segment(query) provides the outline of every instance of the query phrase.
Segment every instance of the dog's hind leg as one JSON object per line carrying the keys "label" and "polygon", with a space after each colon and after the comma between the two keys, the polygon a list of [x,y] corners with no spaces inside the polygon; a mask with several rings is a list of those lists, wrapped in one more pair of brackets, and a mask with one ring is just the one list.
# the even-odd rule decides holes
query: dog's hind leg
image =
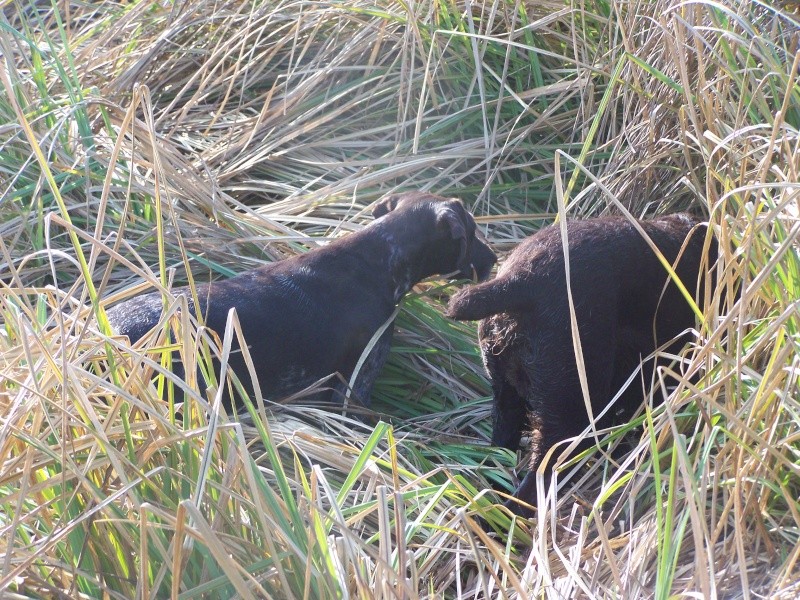
{"label": "dog's hind leg", "polygon": [[[536,505],[536,472],[550,449],[558,443],[581,434],[590,422],[570,334],[566,328],[553,328],[533,336],[531,340],[532,357],[524,363],[528,381],[526,404],[529,408],[531,461],[530,470],[514,494],[516,498],[530,505]],[[592,326],[581,328],[582,356],[591,404],[592,416],[595,420],[609,401],[614,362],[615,333],[612,322],[607,319],[598,319]],[[570,455],[578,454],[595,443],[595,436],[587,435]],[[507,505],[516,514],[529,516],[531,512],[511,500]],[[552,472],[552,458],[543,470],[547,484]],[[554,457],[561,453],[560,449],[555,451]],[[600,421],[606,424],[608,416]]]}
{"label": "dog's hind leg", "polygon": [[502,377],[492,380],[492,386],[494,399],[493,404],[493,419],[492,444],[499,447],[503,447],[514,451],[518,450],[524,429],[527,423],[527,407],[524,399],[511,384]]}
{"label": "dog's hind leg", "polygon": [[492,444],[515,451],[519,448],[521,437],[527,425],[527,414],[528,410],[524,393],[529,387],[525,368],[522,363],[530,358],[530,351],[522,344],[516,344],[517,336],[509,332],[516,327],[516,321],[501,313],[482,320],[479,325],[479,333],[482,359],[491,384],[493,395],[492,415],[493,419]]}

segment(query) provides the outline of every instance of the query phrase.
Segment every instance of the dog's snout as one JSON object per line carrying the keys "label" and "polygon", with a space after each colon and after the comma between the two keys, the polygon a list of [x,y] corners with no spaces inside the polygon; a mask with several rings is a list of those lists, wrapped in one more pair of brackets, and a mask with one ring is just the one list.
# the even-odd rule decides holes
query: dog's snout
{"label": "dog's snout", "polygon": [[476,238],[473,242],[471,256],[471,272],[464,275],[476,282],[485,281],[490,275],[493,267],[497,261],[497,257],[488,245]]}

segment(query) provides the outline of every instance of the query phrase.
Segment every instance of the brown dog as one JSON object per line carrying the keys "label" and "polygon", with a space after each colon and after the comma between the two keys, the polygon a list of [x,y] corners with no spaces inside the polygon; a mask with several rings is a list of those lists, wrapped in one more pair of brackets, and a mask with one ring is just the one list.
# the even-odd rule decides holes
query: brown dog
{"label": "brown dog", "polygon": [[[462,290],[451,299],[447,314],[458,320],[482,320],[479,327],[480,347],[494,393],[493,444],[517,450],[524,427],[531,427],[532,458],[529,472],[514,495],[530,504],[535,503],[535,472],[547,450],[557,442],[580,434],[589,423],[580,383],[571,331],[562,240],[559,225],[551,225],[522,242],[508,257],[494,280]],[[669,351],[676,352],[692,337],[684,332],[696,325],[693,311],[648,244],[630,222],[623,218],[610,217],[569,222],[567,228],[572,292],[593,415],[601,412],[645,357],[672,340]],[[692,295],[703,287],[698,284],[703,265],[716,260],[715,244],[704,260],[705,225],[682,213],[638,222]],[[628,420],[643,401],[642,386],[634,382],[598,426],[609,426],[615,417]],[[643,365],[643,381],[648,381],[654,367],[652,360]],[[517,513],[529,517],[530,512],[514,502],[508,506]]]}
{"label": "brown dog", "polygon": [[[432,275],[453,274],[459,278],[486,280],[497,257],[476,235],[475,221],[460,201],[418,192],[389,196],[374,207],[375,221],[365,228],[313,251],[245,272],[230,279],[197,286],[197,295],[204,324],[222,337],[230,309],[237,312],[263,395],[275,401],[297,392],[336,372],[348,380],[371,338],[391,316],[398,301],[418,282]],[[106,312],[114,330],[136,342],[162,320],[163,299],[160,293],[148,293],[118,304]],[[390,325],[371,351],[359,372],[353,390],[354,397],[368,406],[374,382],[387,357],[393,334]],[[253,390],[241,351],[232,353],[229,364],[250,394]],[[337,380],[333,388],[317,398],[323,400],[342,400],[347,385]],[[186,297],[192,314],[196,310],[188,287],[173,291]],[[223,399],[230,408],[231,398],[226,394]]]}

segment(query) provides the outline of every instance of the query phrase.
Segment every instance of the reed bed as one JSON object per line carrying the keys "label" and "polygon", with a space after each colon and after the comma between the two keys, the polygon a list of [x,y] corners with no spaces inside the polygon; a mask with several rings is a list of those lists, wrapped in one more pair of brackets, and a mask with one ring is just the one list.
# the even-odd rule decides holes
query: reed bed
{"label": "reed bed", "polygon": [[[332,1],[38,2],[20,0],[0,4],[0,529],[0,595],[9,598],[765,598],[796,598],[800,593],[800,63],[797,3],[635,1]],[[551,219],[617,213],[645,216],[686,209],[709,218],[722,248],[692,344],[658,380],[639,416],[629,425],[601,433],[599,447],[557,467],[556,485],[541,490],[535,520],[515,520],[498,504],[515,485],[517,457],[489,445],[490,400],[472,325],[454,323],[441,316],[452,283],[425,281],[400,305],[395,344],[366,416],[298,401],[281,405],[256,399],[237,418],[223,413],[208,366],[236,330],[216,339],[175,316],[172,343],[162,334],[134,347],[110,332],[103,309],[138,292],[217,278],[302,252],[365,226],[371,203],[390,191],[419,188],[463,198],[500,254]],[[212,385],[206,395],[168,370],[172,350],[200,365]]]}

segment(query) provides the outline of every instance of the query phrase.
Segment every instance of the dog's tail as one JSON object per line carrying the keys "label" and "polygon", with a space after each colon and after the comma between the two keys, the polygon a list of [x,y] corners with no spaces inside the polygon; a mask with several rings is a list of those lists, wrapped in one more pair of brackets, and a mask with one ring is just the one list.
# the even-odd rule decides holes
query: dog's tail
{"label": "dog's tail", "polygon": [[450,299],[446,313],[448,317],[458,320],[479,320],[498,313],[528,310],[532,308],[533,300],[531,293],[532,286],[523,284],[519,279],[501,276],[493,280],[462,289]]}

